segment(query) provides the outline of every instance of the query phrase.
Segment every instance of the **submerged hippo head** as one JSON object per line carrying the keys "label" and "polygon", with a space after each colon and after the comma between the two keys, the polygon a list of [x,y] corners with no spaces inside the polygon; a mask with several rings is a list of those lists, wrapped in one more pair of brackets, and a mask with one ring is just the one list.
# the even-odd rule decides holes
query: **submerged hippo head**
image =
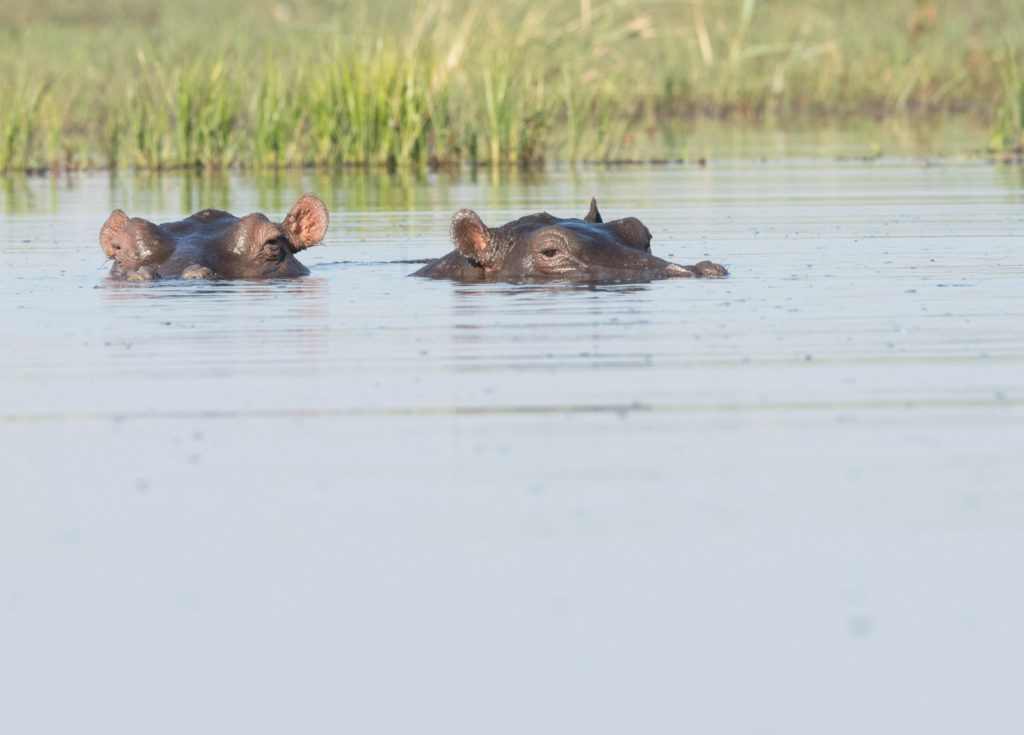
{"label": "submerged hippo head", "polygon": [[719,277],[727,275],[725,267],[706,261],[690,266],[682,266],[662,260],[650,253],[651,232],[637,219],[632,217],[604,223],[593,199],[590,210],[584,219],[561,219],[546,213],[530,215],[496,228],[488,228],[476,213],[467,209],[459,210],[452,219],[450,231],[455,250],[418,270],[412,275],[436,278],[449,278],[460,282],[569,280],[579,282],[634,282],[676,277]]}
{"label": "submerged hippo head", "polygon": [[180,221],[158,225],[139,218],[129,218],[122,210],[115,210],[103,226],[100,235],[100,243],[105,254],[114,260],[110,276],[130,280],[151,280],[171,277],[248,279],[307,275],[309,271],[294,257],[296,253],[320,242],[326,233],[329,218],[325,204],[315,195],[305,194],[294,206],[281,223],[271,222],[263,213],[253,213],[240,218],[223,211],[206,209]]}

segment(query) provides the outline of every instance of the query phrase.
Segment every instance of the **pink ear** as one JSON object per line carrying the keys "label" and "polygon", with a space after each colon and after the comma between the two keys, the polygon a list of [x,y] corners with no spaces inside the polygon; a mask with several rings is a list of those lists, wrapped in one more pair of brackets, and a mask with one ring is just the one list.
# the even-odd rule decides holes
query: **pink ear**
{"label": "pink ear", "polygon": [[312,194],[304,194],[293,207],[281,224],[282,228],[288,233],[296,250],[302,250],[317,244],[324,238],[329,224],[329,217],[327,209],[323,202],[316,196]]}
{"label": "pink ear", "polygon": [[468,209],[461,209],[453,216],[450,226],[450,236],[455,247],[464,255],[479,260],[486,252],[489,244],[488,229],[477,214],[473,211]]}
{"label": "pink ear", "polygon": [[115,209],[108,218],[101,229],[100,236],[100,243],[103,250],[107,257],[114,257],[116,250],[113,244],[113,239],[117,233],[121,231],[126,225],[129,218],[121,209]]}

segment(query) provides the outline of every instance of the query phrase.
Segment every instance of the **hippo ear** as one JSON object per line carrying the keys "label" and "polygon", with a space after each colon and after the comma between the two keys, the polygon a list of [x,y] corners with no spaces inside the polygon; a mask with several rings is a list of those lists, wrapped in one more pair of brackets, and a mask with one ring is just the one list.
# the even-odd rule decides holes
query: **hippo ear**
{"label": "hippo ear", "polygon": [[613,227],[618,236],[626,240],[631,247],[647,252],[651,252],[650,246],[652,235],[645,225],[639,219],[632,217],[628,217],[623,219],[612,222],[609,226]]}
{"label": "hippo ear", "polygon": [[467,209],[461,209],[453,216],[450,227],[450,237],[457,250],[467,257],[472,259],[487,267],[491,266],[490,231],[474,211]]}
{"label": "hippo ear", "polygon": [[329,217],[327,209],[323,202],[316,196],[312,194],[305,194],[293,207],[281,224],[291,240],[297,251],[305,249],[321,242],[325,235],[329,224]]}
{"label": "hippo ear", "polygon": [[126,225],[129,218],[122,210],[116,209],[111,214],[101,228],[100,237],[100,243],[103,250],[107,257],[114,257],[116,250],[113,244],[113,239],[117,233],[121,231]]}
{"label": "hippo ear", "polygon": [[589,213],[585,216],[584,221],[592,223],[602,223],[603,220],[599,211],[598,210],[596,202],[596,198],[592,198],[590,204]]}

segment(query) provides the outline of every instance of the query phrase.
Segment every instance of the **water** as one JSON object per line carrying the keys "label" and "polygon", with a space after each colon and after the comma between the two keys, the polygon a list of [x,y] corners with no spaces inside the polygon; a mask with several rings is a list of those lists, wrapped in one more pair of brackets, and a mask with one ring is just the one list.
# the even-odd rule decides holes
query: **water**
{"label": "water", "polygon": [[[1024,722],[1024,595],[1017,580],[1024,547],[1024,278],[1021,170],[980,164],[786,159],[766,162],[472,175],[90,176],[1,181],[0,435],[4,472],[0,520],[0,731],[14,733],[524,733],[908,733],[1019,732]],[[606,218],[638,215],[654,234],[654,253],[685,264],[709,257],[731,267],[730,279],[598,287],[467,285],[404,278],[418,266],[386,262],[446,253],[448,219],[457,207],[473,207],[492,225],[538,209],[581,217],[593,193]],[[334,219],[325,245],[301,254],[311,277],[279,283],[109,283],[96,233],[113,206],[161,222],[207,206],[280,216],[309,189],[326,200]]]}

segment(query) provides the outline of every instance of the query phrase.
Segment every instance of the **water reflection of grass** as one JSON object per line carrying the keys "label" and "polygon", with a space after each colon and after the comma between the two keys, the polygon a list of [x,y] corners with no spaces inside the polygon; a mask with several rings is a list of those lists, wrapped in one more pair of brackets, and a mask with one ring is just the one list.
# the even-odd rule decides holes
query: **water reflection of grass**
{"label": "water reflection of grass", "polygon": [[966,112],[994,125],[993,145],[1010,150],[1020,143],[1024,20],[1017,0],[965,3],[947,0],[905,2],[818,0],[797,4],[748,0],[693,0],[689,2],[568,0],[487,3],[470,0],[390,0],[340,4],[331,0],[163,3],[123,0],[89,2],[9,0],[0,11],[0,171],[50,166],[137,166],[142,168],[367,164],[515,163],[551,158],[600,160],[687,155],[686,121],[696,115],[728,116],[777,125],[814,116],[892,114],[910,109]]}

